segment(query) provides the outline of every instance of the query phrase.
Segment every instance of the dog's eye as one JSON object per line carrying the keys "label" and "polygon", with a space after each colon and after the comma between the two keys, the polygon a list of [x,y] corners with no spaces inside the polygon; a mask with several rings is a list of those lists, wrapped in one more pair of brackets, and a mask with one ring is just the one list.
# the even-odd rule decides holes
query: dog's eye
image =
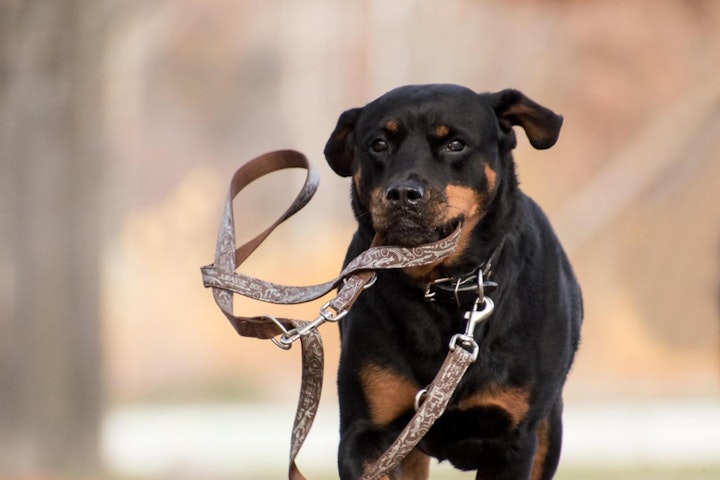
{"label": "dog's eye", "polygon": [[447,144],[447,149],[452,152],[458,152],[463,151],[466,145],[462,140],[454,139]]}
{"label": "dog's eye", "polygon": [[376,139],[372,142],[371,146],[371,150],[376,153],[380,153],[385,152],[388,150],[388,146],[387,142],[381,139]]}

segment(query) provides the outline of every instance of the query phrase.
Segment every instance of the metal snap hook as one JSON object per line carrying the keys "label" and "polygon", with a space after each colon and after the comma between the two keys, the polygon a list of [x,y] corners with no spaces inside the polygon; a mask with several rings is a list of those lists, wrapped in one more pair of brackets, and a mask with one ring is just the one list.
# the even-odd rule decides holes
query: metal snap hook
{"label": "metal snap hook", "polygon": [[482,322],[490,316],[494,309],[494,303],[491,298],[487,297],[482,298],[478,297],[475,302],[472,310],[465,313],[464,317],[467,321],[464,334],[457,334],[452,337],[449,346],[450,350],[454,351],[459,345],[469,351],[473,355],[473,360],[477,359],[479,352],[479,346],[477,342],[474,338],[474,331],[478,323]]}
{"label": "metal snap hook", "polygon": [[[473,306],[472,310],[465,313],[464,317],[467,321],[465,335],[472,337],[474,334],[475,327],[481,322],[488,318],[492,313],[494,309],[494,303],[490,297],[483,297],[485,298],[478,297]],[[482,309],[479,310],[480,305],[482,305]]]}
{"label": "metal snap hook", "polygon": [[[329,301],[323,305],[320,309],[319,313],[320,317],[316,321],[317,323],[313,326],[318,326],[325,321],[332,322],[336,322],[340,319],[347,315],[348,310],[337,310],[331,305],[332,301]],[[319,321],[321,317],[324,320]]]}

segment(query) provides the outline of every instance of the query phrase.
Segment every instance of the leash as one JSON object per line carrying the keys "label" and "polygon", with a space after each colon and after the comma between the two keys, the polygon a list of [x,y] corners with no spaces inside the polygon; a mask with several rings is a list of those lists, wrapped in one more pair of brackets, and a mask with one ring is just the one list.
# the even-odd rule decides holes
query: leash
{"label": "leash", "polygon": [[[303,208],[313,196],[319,183],[318,177],[303,154],[290,150],[280,150],[257,157],[239,168],[232,177],[219,230],[214,263],[201,268],[204,287],[212,288],[214,300],[239,335],[271,340],[282,349],[289,349],[295,341],[300,340],[302,351],[302,384],[292,432],[288,474],[290,480],[306,480],[297,467],[295,460],[316,416],[321,393],[324,359],[322,342],[317,328],[325,322],[337,322],[347,313],[364,289],[373,286],[376,270],[404,268],[430,264],[446,258],[456,249],[461,226],[445,238],[433,243],[412,248],[373,245],[350,262],[335,279],[322,284],[302,287],[287,286],[265,281],[235,272],[237,267],[245,261],[276,227]],[[396,467],[417,444],[445,409],[460,380],[471,363],[476,360],[479,348],[473,337],[474,327],[492,313],[493,305],[489,297],[483,295],[482,269],[478,274],[478,295],[472,310],[465,314],[467,324],[465,333],[453,336],[449,346],[449,353],[435,378],[428,388],[418,393],[415,415],[388,450],[366,469],[363,480],[374,480]],[[300,168],[308,171],[303,187],[286,212],[268,228],[240,247],[236,247],[233,208],[233,200],[242,189],[255,180],[270,173],[287,168]],[[234,315],[233,296],[238,294],[261,301],[279,304],[298,304],[316,299],[337,288],[337,294],[320,308],[319,315],[313,322],[269,316],[249,317]]]}

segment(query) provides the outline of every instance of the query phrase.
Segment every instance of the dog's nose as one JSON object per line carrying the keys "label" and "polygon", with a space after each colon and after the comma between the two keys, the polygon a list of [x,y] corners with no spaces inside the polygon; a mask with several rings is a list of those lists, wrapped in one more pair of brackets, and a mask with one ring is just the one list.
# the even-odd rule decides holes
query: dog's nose
{"label": "dog's nose", "polygon": [[408,180],[390,186],[386,191],[386,199],[392,202],[397,202],[403,204],[408,204],[412,205],[415,204],[424,197],[425,191],[422,184],[414,180]]}

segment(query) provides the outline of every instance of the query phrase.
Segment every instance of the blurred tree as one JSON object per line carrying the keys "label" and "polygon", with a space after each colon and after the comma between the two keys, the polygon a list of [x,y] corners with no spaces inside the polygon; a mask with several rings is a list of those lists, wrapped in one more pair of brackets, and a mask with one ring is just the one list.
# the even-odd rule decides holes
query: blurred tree
{"label": "blurred tree", "polygon": [[106,2],[90,0],[67,0],[59,1],[23,0],[0,3],[0,157],[1,161],[0,192],[0,314],[0,476],[25,475],[41,471],[84,473],[99,466],[99,430],[102,402],[98,267],[102,157],[101,152],[101,72],[104,29],[101,7]]}

